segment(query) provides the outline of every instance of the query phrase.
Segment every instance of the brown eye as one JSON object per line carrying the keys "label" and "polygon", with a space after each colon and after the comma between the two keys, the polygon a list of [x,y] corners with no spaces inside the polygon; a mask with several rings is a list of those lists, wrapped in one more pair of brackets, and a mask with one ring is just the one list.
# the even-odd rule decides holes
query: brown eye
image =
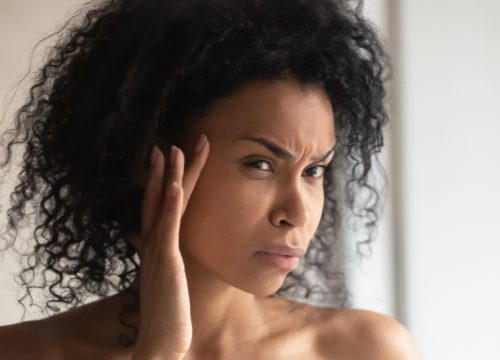
{"label": "brown eye", "polygon": [[[258,160],[245,164],[246,166],[266,171],[270,171],[272,170],[271,166],[269,162],[264,160]],[[323,176],[327,168],[327,166],[323,165],[317,165],[319,166],[314,166],[306,170],[309,176],[316,178],[319,178]]]}
{"label": "brown eye", "polygon": [[307,170],[307,171],[312,170],[319,169],[319,171],[314,171],[315,174],[311,175],[313,177],[321,177],[325,172],[327,167],[323,165],[320,165],[312,167],[308,169]]}
{"label": "brown eye", "polygon": [[270,170],[271,168],[269,162],[263,160],[259,160],[245,164],[247,166],[263,170],[268,171],[268,170],[262,168],[266,166],[262,166],[262,164],[267,164],[267,166]]}

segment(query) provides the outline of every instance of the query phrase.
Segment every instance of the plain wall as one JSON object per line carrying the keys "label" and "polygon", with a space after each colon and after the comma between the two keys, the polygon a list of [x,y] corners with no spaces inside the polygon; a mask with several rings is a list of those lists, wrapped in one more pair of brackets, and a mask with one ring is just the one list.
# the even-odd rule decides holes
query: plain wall
{"label": "plain wall", "polygon": [[498,228],[500,196],[500,109],[499,105],[500,87],[500,2],[496,0],[467,1],[463,0],[404,0],[392,2],[398,6],[393,15],[397,24],[397,91],[399,100],[398,129],[398,144],[399,156],[397,181],[400,185],[401,236],[404,243],[404,269],[405,277],[403,283],[405,321],[412,331],[426,360],[441,360],[500,359],[500,336],[498,328],[500,321],[500,237]]}

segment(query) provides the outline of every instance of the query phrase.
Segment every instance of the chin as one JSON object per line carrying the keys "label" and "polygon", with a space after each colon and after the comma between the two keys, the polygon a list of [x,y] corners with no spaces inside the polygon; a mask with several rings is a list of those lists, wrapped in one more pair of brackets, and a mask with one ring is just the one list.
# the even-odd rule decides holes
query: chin
{"label": "chin", "polygon": [[259,293],[253,293],[256,297],[261,298],[268,297],[273,295],[279,290],[280,286],[277,287],[271,290],[258,292]]}
{"label": "chin", "polygon": [[263,279],[262,277],[259,279],[255,278],[251,283],[244,287],[235,285],[243,291],[253,294],[257,297],[267,297],[277,292],[281,287],[284,281],[285,276],[281,275],[277,275]]}

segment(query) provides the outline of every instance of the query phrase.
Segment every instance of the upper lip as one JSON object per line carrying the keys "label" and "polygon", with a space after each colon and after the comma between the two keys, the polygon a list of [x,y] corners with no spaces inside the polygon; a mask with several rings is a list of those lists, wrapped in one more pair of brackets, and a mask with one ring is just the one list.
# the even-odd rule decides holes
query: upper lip
{"label": "upper lip", "polygon": [[272,254],[283,255],[295,257],[303,257],[305,254],[305,250],[300,247],[296,247],[287,245],[271,245],[259,250],[260,252],[264,252]]}

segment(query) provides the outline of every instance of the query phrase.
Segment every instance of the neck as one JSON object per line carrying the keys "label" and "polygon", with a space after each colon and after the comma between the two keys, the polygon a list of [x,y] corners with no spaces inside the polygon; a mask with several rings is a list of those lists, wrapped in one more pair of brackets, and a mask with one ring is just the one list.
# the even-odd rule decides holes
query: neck
{"label": "neck", "polygon": [[[191,316],[193,331],[193,337],[189,353],[196,358],[202,358],[208,354],[218,353],[219,355],[230,352],[246,342],[254,342],[267,332],[263,315],[263,302],[266,298],[261,298],[232,286],[221,280],[207,268],[197,262],[185,257],[184,259],[189,292]],[[140,313],[135,313],[133,323],[139,328]],[[139,287],[138,277],[131,286],[138,291]]]}
{"label": "neck", "polygon": [[193,338],[190,353],[204,355],[217,349],[221,352],[237,347],[239,343],[253,340],[262,333],[264,321],[259,299],[253,294],[241,290],[228,284],[217,277],[211,271],[195,261],[191,261],[186,256],[186,273],[188,282],[193,330]]}

